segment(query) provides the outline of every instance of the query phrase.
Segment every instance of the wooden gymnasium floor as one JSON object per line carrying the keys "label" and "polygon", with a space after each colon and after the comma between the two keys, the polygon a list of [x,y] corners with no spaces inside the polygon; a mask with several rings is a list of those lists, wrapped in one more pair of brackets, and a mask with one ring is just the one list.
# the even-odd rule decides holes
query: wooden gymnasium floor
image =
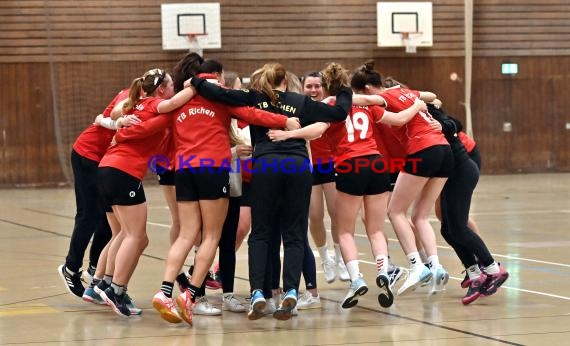
{"label": "wooden gymnasium floor", "polygon": [[[425,292],[417,292],[397,298],[391,309],[381,309],[377,303],[371,255],[360,222],[357,231],[362,263],[361,268],[371,288],[356,308],[344,311],[339,308],[339,301],[345,294],[346,284],[336,282],[330,285],[324,282],[321,271],[318,275],[321,295],[324,299],[322,309],[304,311],[290,321],[281,322],[268,317],[251,323],[245,315],[227,312],[221,317],[196,317],[194,327],[167,324],[152,308],[150,299],[159,288],[168,244],[168,212],[159,189],[154,186],[146,188],[149,207],[148,231],[150,243],[141,260],[129,287],[129,292],[144,310],[144,316],[126,319],[117,316],[108,309],[83,302],[67,293],[56,271],[66,254],[74,217],[74,195],[71,189],[23,189],[3,190],[0,194],[0,344],[129,345],[304,345],[369,345],[395,343],[403,345],[444,345],[531,344],[554,345],[567,344],[570,337],[570,234],[570,174],[535,174],[528,175],[483,176],[476,192],[472,211],[492,252],[512,275],[495,296],[481,299],[466,307],[459,302],[463,292],[458,283],[462,276],[459,262],[439,236],[440,258],[452,277],[444,294],[427,300]],[[246,245],[238,253],[236,290],[242,298],[248,293]],[[404,256],[388,224],[392,256],[399,264],[404,264]],[[220,291],[207,291],[213,304],[220,304]]]}

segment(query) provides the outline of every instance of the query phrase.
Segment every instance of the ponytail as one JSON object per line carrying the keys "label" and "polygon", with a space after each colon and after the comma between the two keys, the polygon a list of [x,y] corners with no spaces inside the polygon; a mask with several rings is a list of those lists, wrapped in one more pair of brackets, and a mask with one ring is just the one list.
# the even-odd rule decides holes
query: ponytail
{"label": "ponytail", "polygon": [[123,105],[123,114],[127,113],[134,108],[137,103],[139,102],[142,90],[143,82],[143,77],[138,77],[133,80],[130,87],[129,95],[127,101]]}

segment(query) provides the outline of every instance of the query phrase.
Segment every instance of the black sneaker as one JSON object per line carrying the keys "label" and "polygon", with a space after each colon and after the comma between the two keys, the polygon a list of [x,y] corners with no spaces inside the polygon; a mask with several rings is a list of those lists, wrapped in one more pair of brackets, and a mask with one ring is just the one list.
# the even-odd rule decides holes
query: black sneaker
{"label": "black sneaker", "polygon": [[131,315],[131,311],[128,306],[129,301],[127,301],[125,292],[120,295],[116,295],[112,287],[108,287],[106,290],[101,293],[101,296],[105,301],[113,310],[117,314],[124,317],[128,317]]}
{"label": "black sneaker", "polygon": [[110,288],[110,284],[109,284],[103,280],[101,280],[94,286],[94,290],[97,294],[101,295],[109,286]]}
{"label": "black sneaker", "polygon": [[82,298],[85,289],[81,281],[81,272],[73,274],[71,274],[66,270],[65,265],[60,265],[58,268],[59,275],[65,284],[68,291],[72,294],[80,298]]}

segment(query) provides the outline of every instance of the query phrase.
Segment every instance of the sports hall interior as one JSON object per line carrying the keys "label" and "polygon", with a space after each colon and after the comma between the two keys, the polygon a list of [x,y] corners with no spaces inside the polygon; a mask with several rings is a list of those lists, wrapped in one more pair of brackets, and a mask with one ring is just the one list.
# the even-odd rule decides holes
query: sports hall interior
{"label": "sports hall interior", "polygon": [[[481,177],[473,198],[471,212],[493,254],[512,275],[497,294],[464,307],[461,303],[462,265],[439,234],[439,222],[433,217],[441,260],[452,275],[445,292],[429,298],[422,290],[397,298],[390,309],[381,309],[373,292],[362,297],[357,307],[344,311],[339,305],[347,286],[343,283],[326,284],[320,270],[317,275],[323,306],[283,322],[268,318],[249,322],[244,315],[225,313],[221,316],[196,319],[193,327],[166,324],[153,309],[150,300],[159,286],[168,249],[169,214],[161,191],[150,173],[144,181],[149,207],[147,230],[150,242],[129,285],[129,292],[144,311],[142,316],[122,320],[107,308],[86,303],[67,293],[55,271],[65,258],[74,221],[75,203],[69,155],[74,140],[119,91],[151,67],[170,69],[187,51],[162,50],[161,4],[180,0],[82,0],[0,0],[0,78],[2,82],[0,128],[2,137],[0,187],[0,345],[47,344],[72,345],[182,345],[370,345],[385,344],[414,345],[509,345],[566,344],[570,334],[570,228],[570,3],[566,0],[433,0],[433,45],[410,54],[402,47],[385,48],[377,45],[377,0],[287,0],[220,0],[222,48],[204,50],[204,57],[222,61],[224,68],[246,76],[267,62],[278,62],[296,74],[320,70],[333,60],[352,70],[372,58],[383,76],[392,76],[416,89],[436,92],[446,111],[465,122],[468,107],[471,113],[472,132],[483,158]],[[236,293],[243,298],[249,295],[246,243],[237,254]],[[374,265],[362,223],[357,223],[357,239],[363,275],[374,275]],[[406,259],[388,221],[386,227],[392,257],[403,265]],[[518,64],[517,74],[502,74],[502,64]],[[220,292],[207,291],[213,304],[220,304]]]}

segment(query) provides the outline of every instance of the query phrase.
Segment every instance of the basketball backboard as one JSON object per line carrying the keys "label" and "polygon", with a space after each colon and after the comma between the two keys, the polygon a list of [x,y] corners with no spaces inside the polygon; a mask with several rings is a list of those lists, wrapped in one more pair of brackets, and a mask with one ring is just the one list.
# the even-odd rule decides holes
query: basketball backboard
{"label": "basketball backboard", "polygon": [[162,44],[164,50],[182,50],[196,48],[195,45],[200,49],[221,48],[221,36],[220,3],[185,3],[181,4],[161,4],[162,33]]}
{"label": "basketball backboard", "polygon": [[377,43],[379,47],[400,47],[413,45],[426,47],[433,45],[432,2],[377,2]]}

